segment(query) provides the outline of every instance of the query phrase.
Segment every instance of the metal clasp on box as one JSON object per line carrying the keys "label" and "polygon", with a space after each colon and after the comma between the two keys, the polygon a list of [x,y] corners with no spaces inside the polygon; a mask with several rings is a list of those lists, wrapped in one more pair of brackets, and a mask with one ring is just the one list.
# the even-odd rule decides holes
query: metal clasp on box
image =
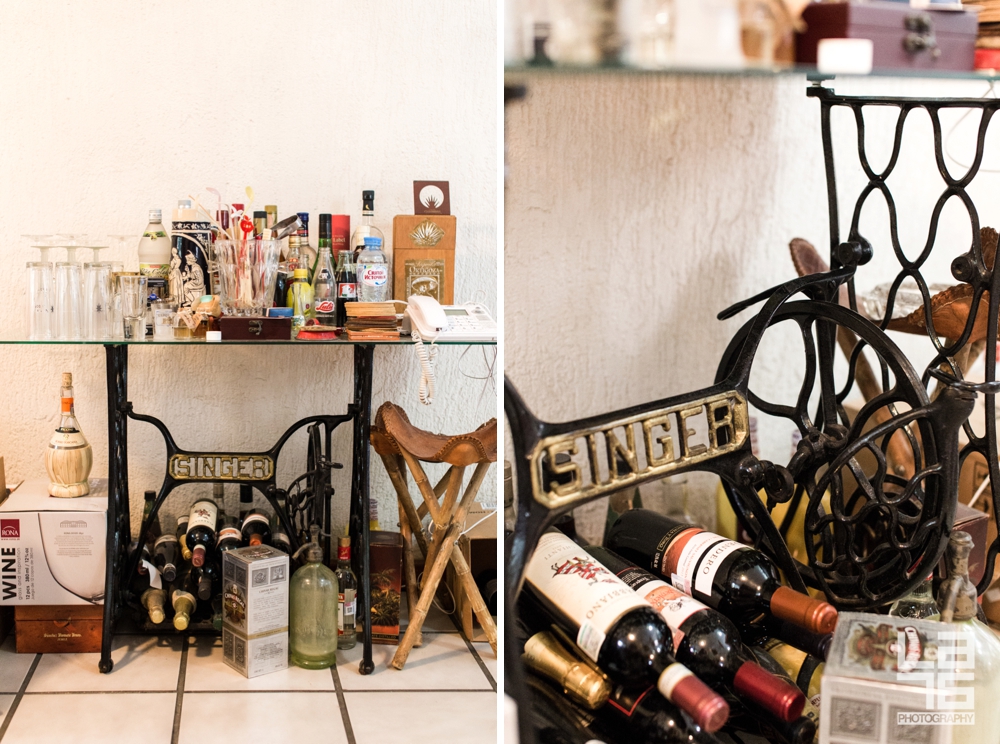
{"label": "metal clasp on box", "polygon": [[263,330],[263,325],[262,321],[258,320],[251,320],[248,327],[249,333],[256,335],[261,335]]}
{"label": "metal clasp on box", "polygon": [[937,44],[930,14],[926,13],[915,13],[905,16],[905,28],[909,31],[903,39],[904,49],[909,53],[914,54],[924,50],[930,50],[934,58],[940,57],[941,52]]}

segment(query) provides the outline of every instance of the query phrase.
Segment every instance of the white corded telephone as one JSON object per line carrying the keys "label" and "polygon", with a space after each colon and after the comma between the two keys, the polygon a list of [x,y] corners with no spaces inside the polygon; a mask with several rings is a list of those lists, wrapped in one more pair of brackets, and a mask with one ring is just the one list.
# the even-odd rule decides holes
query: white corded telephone
{"label": "white corded telephone", "polygon": [[[403,329],[404,334],[409,326],[415,345],[422,372],[419,393],[420,401],[426,405],[433,403],[434,387],[433,361],[436,351],[433,344],[438,342],[497,341],[497,325],[484,306],[473,303],[455,306],[442,306],[433,297],[413,295],[407,299],[408,306],[404,316]],[[424,340],[432,342],[430,351],[423,345]]]}

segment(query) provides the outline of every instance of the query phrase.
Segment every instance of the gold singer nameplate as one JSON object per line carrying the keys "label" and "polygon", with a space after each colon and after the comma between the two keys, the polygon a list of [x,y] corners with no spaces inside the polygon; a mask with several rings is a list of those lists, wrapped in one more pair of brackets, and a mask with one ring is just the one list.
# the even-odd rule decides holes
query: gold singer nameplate
{"label": "gold singer nameplate", "polygon": [[176,454],[170,457],[168,468],[169,476],[176,480],[197,481],[215,481],[222,480],[245,481],[269,481],[274,473],[275,462],[271,457],[264,455],[226,454]]}
{"label": "gold singer nameplate", "polygon": [[[666,408],[658,409],[609,423],[543,439],[535,447],[530,457],[533,495],[537,502],[551,509],[590,499],[655,479],[683,467],[711,460],[721,455],[741,448],[749,437],[749,420],[746,400],[735,390]],[[547,459],[551,473],[569,480],[563,484],[553,481],[543,484],[542,459]],[[618,457],[628,463],[628,472],[618,473]],[[556,464],[556,455],[567,453],[571,461]],[[700,441],[692,424],[699,424],[703,440],[707,435],[707,441]]]}

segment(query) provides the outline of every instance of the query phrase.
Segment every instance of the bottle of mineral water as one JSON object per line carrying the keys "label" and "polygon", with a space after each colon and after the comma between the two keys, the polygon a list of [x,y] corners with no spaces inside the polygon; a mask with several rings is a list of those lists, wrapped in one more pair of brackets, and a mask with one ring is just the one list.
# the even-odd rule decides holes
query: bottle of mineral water
{"label": "bottle of mineral water", "polygon": [[360,252],[356,269],[358,281],[358,302],[382,302],[390,300],[389,264],[386,256],[382,249],[382,240],[378,237],[364,237],[364,249]]}

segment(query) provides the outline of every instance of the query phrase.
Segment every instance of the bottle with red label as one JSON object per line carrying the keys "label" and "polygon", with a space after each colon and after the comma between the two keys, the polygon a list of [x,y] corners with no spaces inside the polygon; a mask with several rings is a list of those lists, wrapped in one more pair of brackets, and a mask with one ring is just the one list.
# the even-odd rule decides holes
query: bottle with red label
{"label": "bottle with red label", "polygon": [[358,301],[363,302],[384,302],[391,299],[391,285],[389,279],[389,262],[382,248],[382,239],[378,237],[364,237],[364,249],[358,255],[356,271],[358,280]]}
{"label": "bottle with red label", "polygon": [[346,324],[347,316],[347,303],[358,302],[357,281],[352,251],[343,250],[338,253],[338,260],[336,270],[336,277],[338,294],[337,298],[336,325],[343,328]]}
{"label": "bottle with red label", "polygon": [[542,536],[525,570],[525,584],[517,610],[531,632],[558,627],[574,642],[581,652],[601,669],[611,681],[636,687],[655,685],[662,695],[689,714],[699,726],[713,733],[723,725],[728,715],[728,706],[722,698],[674,658],[671,630],[652,606],[572,540],[557,531],[550,531]]}
{"label": "bottle with red label", "polygon": [[665,578],[676,588],[726,615],[742,628],[747,627],[762,614],[768,614],[797,624],[815,633],[831,632],[837,623],[837,611],[832,605],[782,586],[778,569],[766,555],[746,545],[671,519],[651,510],[635,509],[622,514],[611,529],[606,544],[609,549],[654,574]]}
{"label": "bottle with red label", "polygon": [[675,657],[711,687],[726,685],[747,702],[764,707],[783,721],[793,721],[801,715],[806,699],[799,689],[762,669],[745,649],[736,626],[727,617],[685,594],[605,548],[588,546],[587,551],[657,609],[672,631]]}
{"label": "bottle with red label", "polygon": [[321,214],[318,249],[318,255],[312,279],[313,301],[313,310],[314,316],[322,326],[336,326],[337,283],[331,256],[331,224],[332,214]]}

